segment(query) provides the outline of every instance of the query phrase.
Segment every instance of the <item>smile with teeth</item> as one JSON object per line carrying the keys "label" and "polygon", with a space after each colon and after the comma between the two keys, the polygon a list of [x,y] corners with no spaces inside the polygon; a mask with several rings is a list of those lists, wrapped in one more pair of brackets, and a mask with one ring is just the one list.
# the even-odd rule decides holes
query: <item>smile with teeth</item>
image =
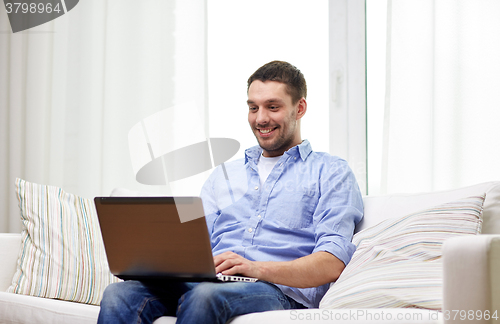
{"label": "smile with teeth", "polygon": [[261,134],[268,134],[275,130],[277,128],[268,128],[264,129],[258,129]]}

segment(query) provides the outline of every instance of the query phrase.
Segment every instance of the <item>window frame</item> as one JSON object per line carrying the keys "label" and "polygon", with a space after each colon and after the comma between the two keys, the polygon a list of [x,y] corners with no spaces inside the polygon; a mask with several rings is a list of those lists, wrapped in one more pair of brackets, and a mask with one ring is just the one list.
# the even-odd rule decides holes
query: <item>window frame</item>
{"label": "window frame", "polygon": [[329,5],[329,66],[330,98],[329,102],[330,148],[330,153],[345,159],[353,170],[362,193],[367,194],[368,183],[367,172],[367,156],[366,69],[366,0],[330,0]]}

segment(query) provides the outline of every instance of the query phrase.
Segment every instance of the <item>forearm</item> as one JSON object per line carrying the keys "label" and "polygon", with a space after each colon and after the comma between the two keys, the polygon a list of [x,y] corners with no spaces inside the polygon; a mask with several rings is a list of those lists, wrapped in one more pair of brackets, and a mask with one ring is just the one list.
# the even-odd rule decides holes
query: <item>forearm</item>
{"label": "forearm", "polygon": [[292,261],[280,262],[257,262],[261,273],[259,279],[282,285],[301,288],[315,287],[332,282],[337,280],[345,266],[343,262],[328,252],[317,252],[310,255]]}
{"label": "forearm", "polygon": [[336,257],[330,253],[321,251],[290,261],[267,262],[251,261],[233,252],[225,252],[214,257],[214,264],[216,268],[216,272],[226,275],[239,275],[251,277],[277,284],[300,288],[316,287],[331,282],[336,281],[345,267],[344,263]]}

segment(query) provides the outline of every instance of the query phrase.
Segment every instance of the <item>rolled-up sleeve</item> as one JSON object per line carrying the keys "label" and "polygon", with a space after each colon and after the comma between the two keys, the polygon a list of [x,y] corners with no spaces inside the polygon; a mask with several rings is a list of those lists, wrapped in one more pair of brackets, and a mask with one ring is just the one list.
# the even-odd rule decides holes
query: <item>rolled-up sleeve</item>
{"label": "rolled-up sleeve", "polygon": [[313,217],[315,225],[315,236],[316,244],[313,252],[325,251],[331,253],[347,265],[356,249],[355,245],[350,242],[352,238],[355,225],[361,221],[363,214],[363,205],[362,196],[353,173],[346,161],[339,159],[333,159],[322,166],[319,186],[320,194],[319,200]]}

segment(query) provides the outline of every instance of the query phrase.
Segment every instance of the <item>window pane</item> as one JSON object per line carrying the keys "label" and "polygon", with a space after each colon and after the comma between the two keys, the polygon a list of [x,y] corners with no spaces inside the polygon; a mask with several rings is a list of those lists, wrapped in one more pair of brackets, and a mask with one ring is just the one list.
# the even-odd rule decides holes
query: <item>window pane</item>
{"label": "window pane", "polygon": [[258,68],[269,61],[276,60],[287,61],[296,66],[304,73],[308,84],[308,110],[302,121],[302,139],[309,139],[315,151],[328,151],[328,0],[314,1],[267,0],[248,1],[208,0],[208,77],[209,99],[209,132],[211,137],[227,137],[237,139],[241,145],[240,150],[232,159],[241,158],[245,149],[258,144],[247,123],[246,82],[249,76]]}
{"label": "window pane", "polygon": [[498,179],[499,175],[500,152],[490,141],[500,137],[498,123],[500,116],[498,89],[500,85],[500,23],[500,2],[467,0],[449,1],[416,0],[412,1],[367,1],[367,53],[368,165],[369,194],[408,193],[452,189]]}
{"label": "window pane", "polygon": [[367,70],[367,152],[368,194],[373,195],[380,194],[382,163],[383,130],[386,74],[386,34],[387,4],[386,0],[366,1],[366,18]]}

